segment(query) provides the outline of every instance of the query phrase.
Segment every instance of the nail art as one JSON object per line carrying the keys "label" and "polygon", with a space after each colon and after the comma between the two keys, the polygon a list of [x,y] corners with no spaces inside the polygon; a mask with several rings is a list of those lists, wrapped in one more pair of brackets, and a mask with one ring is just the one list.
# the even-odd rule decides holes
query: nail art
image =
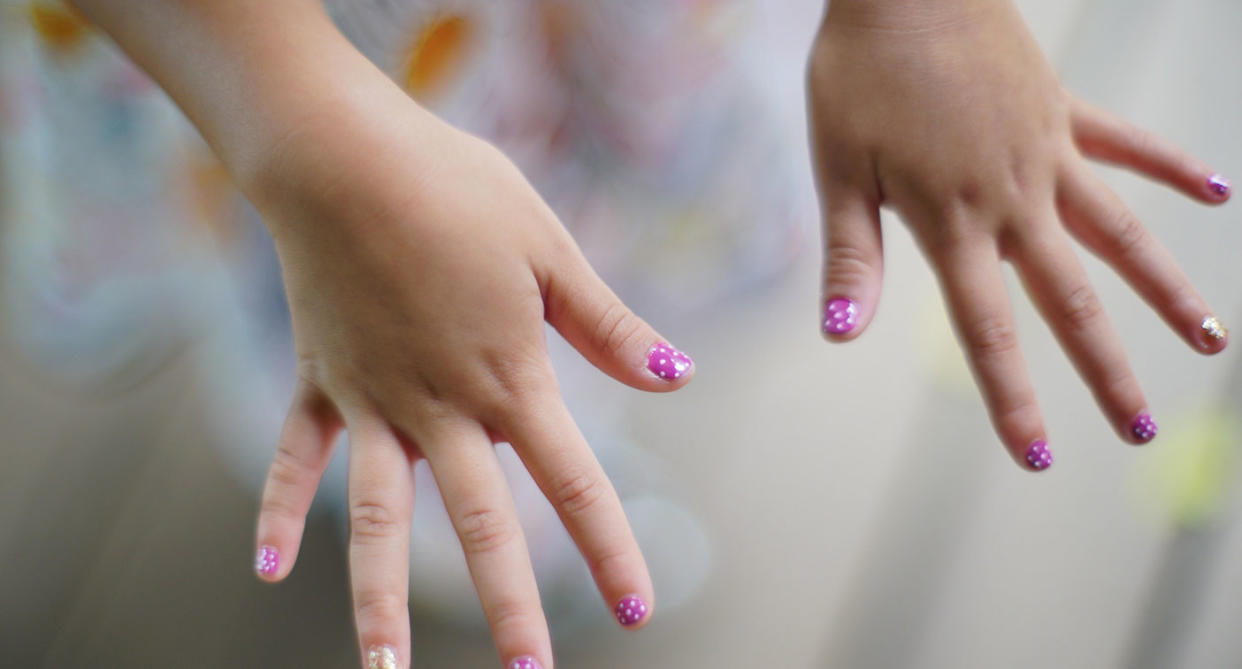
{"label": "nail art", "polygon": [[367,663],[368,669],[397,669],[397,660],[395,651],[392,647],[385,645],[372,647],[368,650],[367,659]]}
{"label": "nail art", "polygon": [[255,556],[254,569],[258,575],[268,577],[275,575],[279,566],[279,554],[276,548],[267,545],[263,545],[258,549]]}
{"label": "nail art", "polygon": [[1208,185],[1211,191],[1218,196],[1224,197],[1229,195],[1231,191],[1231,185],[1229,181],[1220,174],[1215,174],[1208,179]]}
{"label": "nail art", "polygon": [[1054,461],[1052,454],[1045,440],[1037,440],[1028,447],[1026,455],[1026,460],[1030,466],[1036,470],[1042,470],[1046,469],[1052,465]]}
{"label": "nail art", "polygon": [[1201,324],[1201,329],[1206,335],[1218,341],[1226,339],[1228,331],[1215,316],[1206,316]]}
{"label": "nail art", "polygon": [[681,378],[692,368],[693,362],[689,356],[675,348],[666,342],[660,342],[653,347],[648,355],[648,370],[665,380],[673,380]]}
{"label": "nail art", "polygon": [[857,325],[858,305],[852,300],[841,296],[827,301],[825,305],[825,311],[823,327],[824,332],[830,334],[844,334],[852,330]]}
{"label": "nail art", "polygon": [[635,625],[644,619],[648,613],[648,609],[647,605],[643,599],[636,595],[631,595],[623,598],[619,601],[614,610],[617,620],[624,626],[631,626]]}
{"label": "nail art", "polygon": [[1153,439],[1158,434],[1158,426],[1151,415],[1147,412],[1142,412],[1135,417],[1131,423],[1131,432],[1133,436],[1141,442],[1146,443]]}
{"label": "nail art", "polygon": [[542,669],[542,665],[533,656],[522,656],[511,661],[507,668],[508,669]]}

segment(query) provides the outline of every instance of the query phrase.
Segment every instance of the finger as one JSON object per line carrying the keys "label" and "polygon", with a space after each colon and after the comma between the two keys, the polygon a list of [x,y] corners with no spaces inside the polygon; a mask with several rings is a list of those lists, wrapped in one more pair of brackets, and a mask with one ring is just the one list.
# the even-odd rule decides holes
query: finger
{"label": "finger", "polygon": [[551,642],[527,548],[512,499],[490,438],[480,426],[445,426],[425,451],[461,544],[485,615],[505,667],[552,666]]}
{"label": "finger", "polygon": [[301,382],[296,388],[294,398],[278,440],[277,449],[266,479],[256,527],[256,552],[254,569],[261,579],[273,582],[281,580],[289,574],[296,560],[304,530],[306,517],[323,474],[330,461],[335,440],[341,428],[341,421],[330,400],[308,384]]}
{"label": "finger", "polygon": [[586,561],[599,590],[621,625],[631,628],[643,627],[650,617],[654,600],[651,580],[643,557],[616,492],[560,398],[550,397],[528,410],[513,416],[501,427],[544,494],[551,503]]}
{"label": "finger", "polygon": [[1231,196],[1231,186],[1227,180],[1199,160],[1167,140],[1112,114],[1075,99],[1071,109],[1074,140],[1083,154],[1107,162],[1128,167],[1177,189],[1189,196],[1210,204],[1224,203]]}
{"label": "finger", "polygon": [[1058,206],[1061,217],[1072,234],[1093,252],[1111,265],[1180,336],[1197,351],[1207,354],[1219,353],[1227,346],[1227,333],[1204,300],[1167,250],[1152,236],[1118,196],[1084,163],[1078,161],[1061,176],[1058,188]]}
{"label": "finger", "polygon": [[361,418],[349,422],[350,443],[348,504],[350,512],[350,568],[357,629],[365,666],[369,669],[395,669],[410,666],[410,636],[408,593],[410,530],[414,495],[412,464],[409,453],[387,425],[377,419]]}
{"label": "finger", "polygon": [[824,197],[824,235],[826,246],[823,280],[823,312],[822,331],[830,340],[845,341],[858,336],[872,319],[879,298],[883,266],[882,241],[878,204],[859,192],[843,187],[828,187]]}
{"label": "finger", "polygon": [[593,270],[572,242],[566,242],[553,266],[543,281],[547,320],[571,345],[600,370],[621,382],[641,390],[660,392],[679,389],[689,382],[695,371],[694,363],[688,355],[674,347],[627,307]]}
{"label": "finger", "polygon": [[1131,369],[1117,336],[1068,239],[1060,230],[1049,226],[1047,230],[1018,240],[1014,247],[1013,259],[1027,291],[1118,434],[1131,443],[1144,443],[1154,438],[1157,428],[1146,406],[1140,386]]}
{"label": "finger", "polygon": [[1052,464],[1052,456],[1047,446],[1042,417],[1017,340],[1016,331],[997,252],[990,239],[963,242],[943,249],[933,259],[955,328],[987,407],[994,428],[1016,462],[1032,470],[1043,470]]}

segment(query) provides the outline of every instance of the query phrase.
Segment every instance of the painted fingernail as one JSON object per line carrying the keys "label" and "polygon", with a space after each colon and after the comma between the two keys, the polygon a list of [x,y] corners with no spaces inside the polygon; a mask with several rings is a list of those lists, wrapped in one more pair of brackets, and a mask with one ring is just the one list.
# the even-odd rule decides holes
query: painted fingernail
{"label": "painted fingernail", "polygon": [[397,669],[397,659],[395,650],[390,646],[385,645],[381,646],[374,646],[369,649],[367,655],[367,665],[368,669]]}
{"label": "painted fingernail", "polygon": [[254,569],[257,574],[264,577],[270,577],[276,574],[279,567],[279,554],[276,548],[266,545],[258,548],[255,556]]}
{"label": "painted fingernail", "polygon": [[1031,467],[1041,471],[1051,466],[1054,461],[1053,456],[1045,440],[1037,440],[1028,447],[1026,454],[1026,460]]}
{"label": "painted fingernail", "polygon": [[854,329],[857,323],[858,307],[853,300],[842,297],[837,297],[826,301],[823,328],[824,332],[828,334],[844,334]]}
{"label": "painted fingernail", "polygon": [[542,669],[542,665],[533,656],[522,656],[513,660],[507,665],[507,669]]}
{"label": "painted fingernail", "polygon": [[1212,339],[1219,341],[1227,339],[1228,331],[1215,316],[1206,316],[1201,324],[1201,329],[1203,333]]}
{"label": "painted fingernail", "polygon": [[1231,192],[1231,182],[1219,174],[1215,174],[1208,179],[1208,185],[1210,190],[1219,197],[1227,197]]}
{"label": "painted fingernail", "polygon": [[637,624],[643,620],[648,614],[648,607],[644,600],[636,595],[631,595],[621,599],[615,607],[614,612],[619,623],[624,626],[632,626]]}
{"label": "painted fingernail", "polygon": [[682,377],[692,368],[693,362],[689,356],[675,348],[666,342],[660,342],[655,345],[648,354],[648,361],[647,368],[660,378],[671,381]]}
{"label": "painted fingernail", "polygon": [[1135,417],[1131,423],[1131,432],[1133,436],[1141,442],[1145,443],[1150,441],[1158,434],[1158,426],[1152,416],[1147,412],[1142,412]]}

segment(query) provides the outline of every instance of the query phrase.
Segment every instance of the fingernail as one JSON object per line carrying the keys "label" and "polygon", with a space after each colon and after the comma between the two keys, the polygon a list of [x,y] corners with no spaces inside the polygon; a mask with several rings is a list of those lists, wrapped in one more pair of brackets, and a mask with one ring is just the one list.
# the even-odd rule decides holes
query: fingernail
{"label": "fingernail", "polygon": [[1131,434],[1142,443],[1150,442],[1158,433],[1158,426],[1151,415],[1147,412],[1142,412],[1135,417],[1131,423]]}
{"label": "fingernail", "polygon": [[827,301],[825,305],[825,311],[823,327],[824,332],[828,334],[844,334],[854,329],[857,323],[858,307],[853,300],[842,297],[837,297]]}
{"label": "fingernail", "polygon": [[1231,191],[1231,185],[1229,181],[1220,174],[1215,174],[1208,179],[1208,185],[1210,190],[1219,197],[1227,197]]}
{"label": "fingernail", "polygon": [[542,665],[533,657],[528,655],[516,658],[509,663],[508,669],[542,669]]}
{"label": "fingernail", "polygon": [[266,545],[258,548],[255,556],[254,569],[257,574],[264,577],[270,577],[276,574],[279,566],[279,554],[276,548]]}
{"label": "fingernail", "polygon": [[1209,338],[1219,341],[1227,339],[1228,331],[1215,316],[1206,316],[1201,324],[1201,329]]}
{"label": "fingernail", "polygon": [[623,598],[619,601],[614,610],[617,620],[624,626],[632,626],[637,624],[645,618],[648,613],[648,609],[647,605],[643,599],[636,595],[631,595]]}
{"label": "fingernail", "polygon": [[1026,460],[1030,466],[1036,470],[1041,471],[1051,466],[1054,461],[1053,456],[1045,440],[1037,440],[1028,447],[1026,454]]}
{"label": "fingernail", "polygon": [[689,356],[675,348],[666,342],[660,342],[649,351],[647,368],[662,379],[671,380],[679,379],[689,371],[693,365],[693,361]]}
{"label": "fingernail", "polygon": [[397,669],[397,659],[395,651],[391,646],[384,645],[382,646],[373,646],[368,650],[367,659],[367,665],[368,669]]}

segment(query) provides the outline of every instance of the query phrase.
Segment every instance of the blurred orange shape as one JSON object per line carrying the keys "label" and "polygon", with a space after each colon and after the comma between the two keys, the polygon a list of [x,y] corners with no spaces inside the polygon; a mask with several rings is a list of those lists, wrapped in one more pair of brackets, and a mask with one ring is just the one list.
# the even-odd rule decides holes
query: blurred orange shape
{"label": "blurred orange shape", "polygon": [[416,99],[427,99],[439,92],[447,82],[454,77],[465,61],[474,31],[474,26],[467,17],[456,15],[442,15],[436,17],[417,31],[404,68],[404,83],[407,91]]}
{"label": "blurred orange shape", "polygon": [[86,38],[90,31],[90,25],[76,10],[56,4],[41,2],[34,2],[27,6],[27,14],[32,27],[45,44],[57,51],[68,51],[79,46]]}

